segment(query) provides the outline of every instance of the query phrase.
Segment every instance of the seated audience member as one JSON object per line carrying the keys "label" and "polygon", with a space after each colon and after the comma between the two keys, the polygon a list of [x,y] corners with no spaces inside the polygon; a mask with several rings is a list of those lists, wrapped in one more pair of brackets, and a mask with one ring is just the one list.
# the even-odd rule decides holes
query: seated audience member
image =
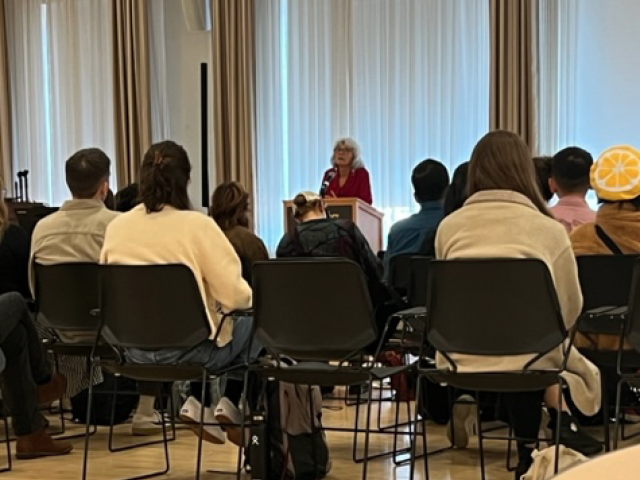
{"label": "seated audience member", "polygon": [[434,233],[443,217],[443,197],[449,185],[449,175],[444,165],[436,160],[429,159],[423,161],[414,168],[411,178],[416,202],[420,205],[420,211],[408,218],[395,223],[391,228],[388,237],[387,248],[384,261],[385,269],[385,277],[389,275],[390,262],[394,256],[402,254],[416,254],[420,252],[421,247],[428,236]]}
{"label": "seated audience member", "polygon": [[[33,232],[30,267],[31,285],[33,289],[33,267],[36,262],[43,265],[88,262],[98,263],[107,225],[118,216],[118,212],[113,212],[106,207],[105,203],[109,190],[110,160],[104,152],[95,148],[79,150],[67,160],[65,167],[66,181],[73,198],[65,202],[59,210],[38,222]],[[142,436],[162,432],[159,413],[154,410],[156,384],[141,382],[139,386],[141,395],[139,404],[133,419],[132,432]],[[89,387],[86,372],[86,362],[80,357],[62,356],[58,367],[69,377],[68,398]],[[94,338],[79,334],[61,333],[59,335],[63,341],[90,341]],[[94,376],[96,383],[100,383],[103,379],[101,371],[97,369]],[[41,334],[45,336],[47,332],[43,330]]]}
{"label": "seated audience member", "polygon": [[[633,157],[640,160],[640,151],[630,146],[619,146],[605,151],[593,166],[591,173],[591,184],[597,194],[600,205],[593,221],[582,225],[572,231],[571,236],[571,241],[575,255],[604,254],[640,254],[640,183],[635,182],[638,176],[638,169],[632,164],[628,166],[624,163],[626,158]],[[618,168],[622,174],[614,175]],[[611,154],[619,151],[620,155]],[[611,180],[617,180],[614,184]]]}
{"label": "seated audience member", "polygon": [[[579,314],[582,304],[576,265],[568,238],[562,226],[553,219],[540,195],[529,150],[522,140],[511,132],[497,131],[488,134],[480,140],[474,149],[469,167],[468,191],[469,197],[463,208],[447,217],[439,227],[436,242],[436,258],[445,259],[495,257],[538,258],[546,263],[554,279],[561,308],[567,328],[572,328]],[[567,369],[563,376],[569,386],[578,408],[589,414],[595,413],[600,405],[600,382],[598,369],[573,348],[569,359]],[[541,418],[541,405],[545,391],[512,393],[503,395],[516,436],[525,439],[537,439]],[[530,358],[506,356],[502,358],[455,354],[449,354],[460,371],[521,370]],[[516,479],[530,468],[535,441],[518,441],[519,460]],[[541,368],[558,368],[562,361],[562,344],[542,358],[534,367]],[[580,427],[570,414],[563,414],[560,437],[563,444],[567,444],[567,434],[579,432]],[[439,368],[450,368],[448,360],[438,353],[437,362]]]}
{"label": "seated audience member", "polygon": [[549,181],[551,177],[553,158],[548,156],[541,156],[533,158],[537,176],[537,184],[543,199],[546,203],[550,202],[554,194],[550,187]]}
{"label": "seated audience member", "polygon": [[[464,162],[458,166],[455,170],[450,184],[446,191],[443,204],[443,218],[445,218],[462,207],[467,199],[467,178],[469,162]],[[437,232],[437,228],[426,237],[421,247],[419,254],[432,257],[435,257],[435,240]]]}
{"label": "seated audience member", "polygon": [[249,230],[249,195],[238,182],[227,182],[218,186],[212,196],[210,211],[211,216],[222,230],[234,248],[243,265],[243,277],[251,285],[251,270],[253,263],[257,261],[268,260],[269,256],[266,248],[262,240]]}
{"label": "seated audience member", "polygon": [[[389,316],[398,310],[398,305],[393,303],[390,291],[382,281],[382,266],[376,255],[372,251],[367,241],[358,227],[352,221],[327,218],[323,200],[319,195],[311,192],[302,192],[294,198],[294,217],[298,223],[293,231],[284,235],[277,248],[277,258],[304,257],[343,257],[352,260],[362,268],[368,287],[371,299],[376,310],[375,315],[379,333],[381,336]],[[397,324],[392,322],[389,329],[389,336],[393,333]],[[377,347],[378,341],[371,348]]]}
{"label": "seated audience member", "polygon": [[0,295],[0,349],[5,357],[6,363],[2,376],[3,384],[3,397],[7,404],[12,420],[13,429],[17,437],[16,454],[17,459],[30,459],[48,456],[64,455],[72,451],[72,445],[65,441],[54,441],[47,432],[47,422],[40,412],[39,405],[49,403],[63,395],[66,388],[66,378],[58,373],[53,373],[34,323],[24,300],[18,292]]}
{"label": "seated audience member", "polygon": [[[216,312],[218,303],[227,311],[249,308],[252,301],[251,289],[241,276],[241,264],[232,246],[216,223],[206,215],[192,210],[187,190],[190,179],[191,167],[187,152],[171,140],[152,145],[145,155],[141,167],[140,198],[142,203],[112,222],[107,230],[101,257],[101,263],[128,265],[184,264],[193,271],[206,306],[212,331],[211,338],[189,349],[167,349],[159,351],[143,351],[129,348],[126,353],[129,361],[135,363],[157,362],[159,358],[169,364],[189,363],[202,365],[213,372],[235,363],[245,360],[252,333],[252,318],[244,317],[223,325],[216,344],[213,339],[220,326],[220,318]],[[241,415],[238,406],[243,389],[242,382],[228,378],[223,397],[214,412],[208,398],[205,407],[205,422],[239,423]],[[190,422],[196,433],[202,406],[194,397],[190,397],[181,409],[181,418]],[[205,426],[205,439],[213,443],[225,443],[224,432],[217,426]],[[237,428],[227,428],[227,437],[234,443],[240,443],[241,431]],[[254,340],[252,357],[256,359],[261,347]]]}
{"label": "seated audience member", "polygon": [[[12,292],[17,292],[26,299],[31,298],[31,293],[29,285],[28,274],[30,251],[30,240],[28,235],[20,226],[9,223],[9,212],[3,196],[0,193],[0,294]],[[3,187],[2,180],[0,180],[0,191]]]}
{"label": "seated audience member", "polygon": [[569,147],[560,151],[553,157],[551,177],[549,181],[550,188],[559,198],[558,204],[549,209],[554,217],[570,232],[575,228],[585,223],[592,223],[595,219],[595,213],[588,205],[585,198],[590,186],[590,170],[593,163],[593,158],[587,151],[576,147]]}
{"label": "seated audience member", "polygon": [[132,210],[135,206],[139,204],[139,187],[137,183],[133,183],[122,189],[117,192],[115,198],[115,210],[123,213]]}

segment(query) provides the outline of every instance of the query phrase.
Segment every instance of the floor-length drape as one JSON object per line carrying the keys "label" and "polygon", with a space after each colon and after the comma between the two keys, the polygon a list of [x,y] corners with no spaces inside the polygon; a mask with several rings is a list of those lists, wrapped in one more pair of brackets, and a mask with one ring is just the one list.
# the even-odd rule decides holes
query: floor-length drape
{"label": "floor-length drape", "polygon": [[0,0],[0,170],[6,188],[8,192],[12,190],[12,180],[13,176],[12,172],[11,121],[11,112],[8,59],[7,52],[7,32],[5,27],[6,21],[4,0]]}
{"label": "floor-length drape", "polygon": [[214,153],[214,158],[216,165],[216,182],[238,181],[250,192],[253,200],[254,185],[253,178],[255,151],[255,127],[256,123],[255,96],[256,87],[255,82],[255,11],[254,0],[212,0],[212,50]]}
{"label": "floor-length drape", "polygon": [[491,42],[490,121],[491,129],[502,129],[517,133],[532,148],[536,148],[536,97],[537,81],[536,77],[537,23],[537,0],[490,0]]}
{"label": "floor-length drape", "polygon": [[119,186],[122,187],[138,180],[140,165],[144,154],[151,144],[152,136],[150,70],[148,26],[148,0],[113,0],[113,13],[115,46],[114,53],[116,144],[116,162]]}

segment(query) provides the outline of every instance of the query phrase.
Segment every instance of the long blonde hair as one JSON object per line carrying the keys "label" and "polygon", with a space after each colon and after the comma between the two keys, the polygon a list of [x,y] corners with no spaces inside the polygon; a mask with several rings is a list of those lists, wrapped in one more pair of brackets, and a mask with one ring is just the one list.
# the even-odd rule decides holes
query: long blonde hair
{"label": "long blonde hair", "polygon": [[5,201],[4,196],[4,181],[0,177],[0,241],[3,236],[9,225],[9,215],[8,208]]}

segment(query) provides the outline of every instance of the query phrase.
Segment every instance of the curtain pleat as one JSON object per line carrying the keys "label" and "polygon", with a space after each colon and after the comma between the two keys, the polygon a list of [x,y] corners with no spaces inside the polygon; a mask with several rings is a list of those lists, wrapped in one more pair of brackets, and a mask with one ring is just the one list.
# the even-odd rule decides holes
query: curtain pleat
{"label": "curtain pleat", "polygon": [[5,0],[0,0],[0,170],[7,191],[11,191],[13,174],[12,173],[11,115],[11,109],[7,41],[6,19],[5,8]]}
{"label": "curtain pleat", "polygon": [[511,131],[518,134],[532,149],[536,149],[536,100],[537,16],[537,0],[490,0],[491,42],[490,125],[492,130],[499,129]]}
{"label": "curtain pleat", "polygon": [[214,156],[216,164],[216,182],[239,181],[250,193],[253,200],[254,186],[253,176],[255,157],[255,132],[256,120],[255,93],[256,89],[255,66],[255,11],[254,0],[212,0],[212,44]]}
{"label": "curtain pleat", "polygon": [[119,188],[138,181],[140,166],[144,154],[151,144],[152,134],[150,78],[150,56],[148,36],[148,0],[113,0],[113,17],[115,34],[114,65],[116,144],[116,163]]}

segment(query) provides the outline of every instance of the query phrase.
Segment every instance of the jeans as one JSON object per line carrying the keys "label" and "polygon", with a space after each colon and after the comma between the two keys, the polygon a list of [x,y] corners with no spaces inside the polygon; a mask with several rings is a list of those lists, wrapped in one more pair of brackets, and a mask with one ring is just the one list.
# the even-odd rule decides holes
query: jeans
{"label": "jeans", "polygon": [[[215,373],[221,369],[235,365],[240,365],[245,360],[252,333],[253,317],[240,317],[235,320],[231,341],[221,348],[211,340],[206,340],[191,348],[185,349],[163,349],[152,351],[130,349],[126,350],[126,360],[132,363],[152,363],[162,365],[177,365],[182,364],[203,365],[210,373]],[[258,342],[253,340],[249,358],[255,360],[262,349]]]}
{"label": "jeans", "polygon": [[52,371],[36,329],[35,324],[21,295],[17,293],[0,294],[0,347],[6,358],[6,366],[2,375],[4,382],[3,394],[12,417],[13,428],[17,436],[27,435],[45,426],[45,420],[39,411],[37,386],[48,383],[51,379]]}

